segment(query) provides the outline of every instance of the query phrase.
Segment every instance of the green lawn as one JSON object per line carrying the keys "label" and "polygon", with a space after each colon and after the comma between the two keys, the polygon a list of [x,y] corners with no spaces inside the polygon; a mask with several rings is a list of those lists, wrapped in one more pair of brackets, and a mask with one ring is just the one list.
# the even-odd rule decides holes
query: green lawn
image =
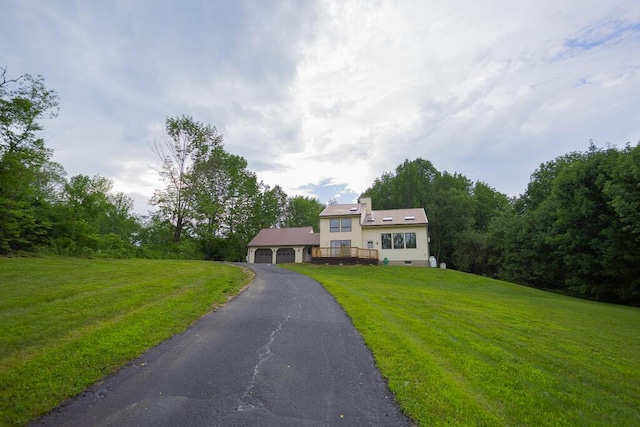
{"label": "green lawn", "polygon": [[509,425],[547,426],[567,425],[640,426],[640,309],[580,300],[450,270],[403,267],[350,267],[291,265],[291,269],[310,276],[322,283],[344,308],[374,354],[377,363],[403,410],[420,425]]}
{"label": "green lawn", "polygon": [[0,258],[0,425],[20,425],[49,410],[65,399],[76,394],[158,343],[183,330],[217,304],[222,304],[250,280],[250,272],[235,266],[199,261],[151,260],[96,260],[45,258]]}

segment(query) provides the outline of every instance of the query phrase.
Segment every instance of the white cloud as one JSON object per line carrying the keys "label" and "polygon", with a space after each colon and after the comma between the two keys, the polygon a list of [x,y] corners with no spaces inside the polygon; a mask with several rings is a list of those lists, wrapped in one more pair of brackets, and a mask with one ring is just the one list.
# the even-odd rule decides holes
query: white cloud
{"label": "white cloud", "polygon": [[[571,151],[586,149],[590,137],[597,143],[637,141],[640,133],[640,3],[633,0],[571,2],[543,1],[465,1],[435,2],[414,1],[226,2],[45,2],[10,0],[0,20],[0,65],[7,65],[10,72],[44,74],[47,86],[57,90],[61,98],[61,117],[45,125],[57,158],[71,174],[101,174],[111,177],[120,191],[151,196],[154,179],[150,143],[159,136],[166,117],[186,114],[218,128],[230,153],[242,155],[265,183],[282,186],[287,193],[325,197],[343,194],[349,198],[367,188],[383,172],[392,170],[406,158],[426,157],[440,170],[456,171],[514,196],[524,190],[532,172],[540,163]],[[148,209],[136,203],[139,213]]]}
{"label": "white cloud", "polygon": [[[615,137],[615,130],[606,130],[606,123],[614,113],[597,101],[616,96],[604,90],[617,84],[629,94],[629,83],[638,79],[638,56],[628,55],[638,49],[638,28],[628,22],[637,22],[637,8],[625,1],[618,4],[558,5],[554,2],[493,2],[487,7],[474,2],[452,2],[429,5],[422,2],[337,2],[328,4],[318,22],[317,37],[302,49],[304,53],[292,91],[302,118],[302,136],[314,170],[330,171],[334,183],[342,183],[355,192],[363,191],[383,171],[391,170],[405,158],[423,157],[432,160],[437,167],[472,175],[512,194],[523,191],[529,176],[537,164],[574,149],[582,149],[593,134],[593,120],[601,120],[599,131]],[[513,187],[513,168],[506,165],[511,157],[520,161],[518,150],[537,157],[519,175]],[[573,48],[570,41],[584,37],[591,34],[591,49]],[[286,175],[302,180],[309,166],[286,171]],[[575,87],[580,80],[597,82],[594,89]],[[299,164],[301,156],[291,154],[285,158],[292,164]],[[624,23],[611,17],[617,14],[626,17]],[[491,182],[486,173],[503,182]],[[495,168],[504,168],[505,174],[496,173]],[[483,158],[474,166],[472,157]],[[471,171],[462,168],[473,165]]]}

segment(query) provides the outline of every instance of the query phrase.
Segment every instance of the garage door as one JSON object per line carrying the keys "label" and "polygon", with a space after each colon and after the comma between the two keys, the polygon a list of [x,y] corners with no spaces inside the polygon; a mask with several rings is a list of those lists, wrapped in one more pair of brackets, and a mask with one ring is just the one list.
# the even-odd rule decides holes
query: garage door
{"label": "garage door", "polygon": [[255,263],[272,263],[272,250],[270,249],[257,249],[255,252]]}
{"label": "garage door", "polygon": [[294,263],[295,261],[295,250],[292,248],[281,248],[277,250],[276,257],[276,262],[277,264],[288,263]]}

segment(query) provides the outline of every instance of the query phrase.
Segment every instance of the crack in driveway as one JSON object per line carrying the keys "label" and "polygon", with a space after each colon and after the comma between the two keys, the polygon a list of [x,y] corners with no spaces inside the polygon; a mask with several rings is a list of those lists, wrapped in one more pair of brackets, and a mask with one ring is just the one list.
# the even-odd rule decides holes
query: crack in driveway
{"label": "crack in driveway", "polygon": [[272,347],[275,340],[275,336],[289,320],[291,316],[289,315],[282,321],[278,321],[278,325],[271,333],[267,342],[258,351],[258,362],[254,367],[250,383],[246,390],[243,392],[242,397],[237,408],[238,411],[243,411],[252,410],[258,407],[263,408],[263,406],[253,395],[253,391],[256,385],[257,379],[261,366],[273,356]]}

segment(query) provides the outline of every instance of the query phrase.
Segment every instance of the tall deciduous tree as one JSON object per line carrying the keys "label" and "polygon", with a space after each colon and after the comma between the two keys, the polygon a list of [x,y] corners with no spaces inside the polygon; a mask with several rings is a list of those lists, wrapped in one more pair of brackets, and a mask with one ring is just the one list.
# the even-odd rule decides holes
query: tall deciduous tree
{"label": "tall deciduous tree", "polygon": [[315,232],[319,232],[319,216],[326,206],[314,198],[300,196],[296,196],[288,199],[286,209],[284,223],[284,227],[301,227],[312,226]]}
{"label": "tall deciduous tree", "polygon": [[192,117],[184,116],[178,117],[171,117],[166,120],[164,133],[160,140],[155,142],[152,148],[160,163],[157,169],[166,185],[163,190],[157,190],[151,200],[151,204],[158,206],[160,214],[173,226],[173,238],[175,242],[179,242],[185,228],[193,218],[193,209],[194,197],[192,184],[193,180],[192,174],[193,154],[197,151],[206,151],[213,150],[222,143],[222,138],[217,132],[215,127],[194,121]]}
{"label": "tall deciduous tree", "polygon": [[494,275],[497,271],[493,257],[495,252],[492,248],[490,236],[488,232],[489,226],[495,218],[512,209],[507,196],[495,190],[485,183],[477,181],[471,190],[471,210],[472,218],[469,222],[472,226],[466,226],[456,237],[453,252],[453,258],[457,267],[465,271],[486,276]]}
{"label": "tall deciduous tree", "polygon": [[476,231],[486,232],[493,218],[494,218],[509,208],[510,202],[507,196],[497,191],[486,183],[477,181],[472,190],[472,198],[474,206],[473,210],[474,228]]}
{"label": "tall deciduous tree", "polygon": [[58,112],[58,97],[55,91],[49,90],[44,86],[44,78],[40,76],[33,77],[27,73],[15,79],[7,79],[5,67],[0,74],[0,153],[22,152],[26,154],[24,160],[41,161],[48,152],[45,147],[43,138],[37,138],[37,132],[43,129],[40,120],[56,117]]}
{"label": "tall deciduous tree", "polygon": [[250,233],[254,235],[264,228],[280,227],[284,226],[288,197],[284,191],[279,185],[275,185],[273,188],[261,182],[259,186],[259,200],[256,206],[254,226]]}
{"label": "tall deciduous tree", "polygon": [[[173,230],[173,241],[178,242],[186,235],[200,246],[204,257],[212,259],[241,260],[246,252],[246,244],[261,228],[270,227],[282,222],[287,196],[278,185],[272,188],[258,182],[256,175],[248,169],[245,158],[225,152],[223,139],[212,126],[196,122],[191,117],[167,118],[166,131],[161,141],[155,144],[153,148],[161,164],[158,168],[166,185],[164,189],[156,191],[151,202],[160,208],[151,221],[154,230],[165,230],[158,221],[166,221]],[[163,233],[155,233],[156,238]]]}
{"label": "tall deciduous tree", "polygon": [[53,190],[62,180],[64,172],[61,166],[51,161],[51,151],[46,148],[43,139],[37,136],[42,127],[41,120],[56,117],[58,110],[58,98],[55,92],[46,88],[42,76],[33,77],[27,74],[13,79],[7,77],[6,67],[0,71],[0,253],[5,253],[15,250],[28,250],[41,241],[49,226],[47,219],[43,216],[42,207],[49,204]]}
{"label": "tall deciduous tree", "polygon": [[[194,163],[194,210],[196,214],[194,225],[195,234],[200,241],[207,258],[217,259],[236,260],[240,257],[238,246],[247,241],[245,237],[245,228],[250,227],[252,215],[258,194],[258,186],[255,174],[247,170],[247,162],[242,157],[228,153],[221,147],[211,151],[205,156],[198,156]],[[230,244],[231,240],[236,243]]]}

